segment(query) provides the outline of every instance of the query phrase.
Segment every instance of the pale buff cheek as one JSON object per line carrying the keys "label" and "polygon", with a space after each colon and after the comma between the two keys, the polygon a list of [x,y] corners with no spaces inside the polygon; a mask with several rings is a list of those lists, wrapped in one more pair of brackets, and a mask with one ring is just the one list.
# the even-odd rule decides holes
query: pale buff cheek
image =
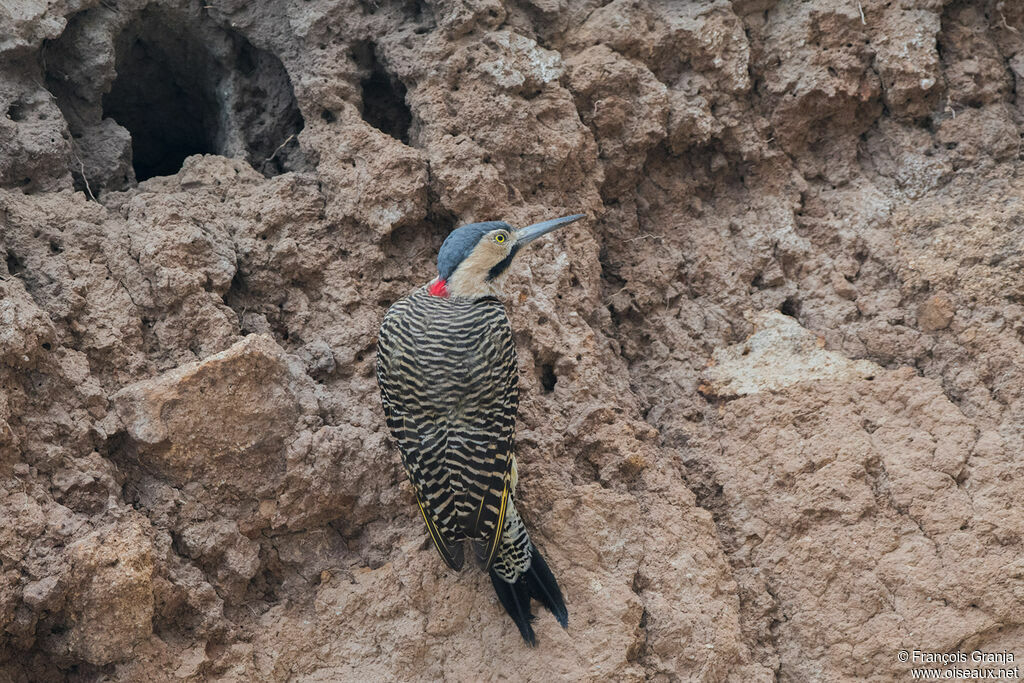
{"label": "pale buff cheek", "polygon": [[491,268],[505,258],[508,252],[504,247],[492,241],[479,244],[472,254],[460,265],[448,280],[447,287],[450,294],[454,296],[475,297],[493,295],[500,295],[501,288],[508,271],[491,281],[487,281],[486,277]]}

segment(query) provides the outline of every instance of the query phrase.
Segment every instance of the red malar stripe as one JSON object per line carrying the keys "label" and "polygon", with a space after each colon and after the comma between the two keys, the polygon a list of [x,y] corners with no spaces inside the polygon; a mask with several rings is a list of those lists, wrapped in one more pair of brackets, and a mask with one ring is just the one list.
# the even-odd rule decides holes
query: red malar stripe
{"label": "red malar stripe", "polygon": [[446,281],[438,279],[429,285],[428,289],[429,295],[447,298],[449,295],[446,285]]}

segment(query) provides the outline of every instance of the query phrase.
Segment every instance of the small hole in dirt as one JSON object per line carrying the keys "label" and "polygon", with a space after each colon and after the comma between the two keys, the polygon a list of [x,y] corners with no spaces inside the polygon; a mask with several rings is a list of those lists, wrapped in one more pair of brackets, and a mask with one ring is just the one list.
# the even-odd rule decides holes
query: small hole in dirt
{"label": "small hole in dirt", "polygon": [[13,275],[17,275],[24,270],[24,262],[12,252],[8,252],[6,258],[6,264],[9,274]]}
{"label": "small hole in dirt", "polygon": [[45,342],[41,344],[41,345],[43,349],[48,351],[51,350],[51,344],[47,342]]}
{"label": "small hole in dirt", "polygon": [[864,378],[868,381],[872,381],[876,378],[872,375],[871,375]]}
{"label": "small hole in dirt", "polygon": [[336,115],[332,112],[326,109],[321,112],[321,117],[323,121],[329,124],[333,123],[337,120]]}
{"label": "small hole in dirt", "polygon": [[549,363],[544,363],[541,368],[541,383],[545,393],[550,393],[554,388],[557,382],[557,377],[554,371],[553,365]]}
{"label": "small hole in dirt", "polygon": [[56,241],[50,241],[49,246],[50,252],[56,254],[62,253],[63,249]]}
{"label": "small hole in dirt", "polygon": [[9,106],[7,112],[7,116],[11,121],[18,122],[25,120],[26,117],[25,104],[18,99]]}
{"label": "small hole in dirt", "polygon": [[787,297],[780,306],[779,311],[785,315],[792,317],[796,317],[799,315],[800,307],[799,301],[794,297]]}
{"label": "small hole in dirt", "polygon": [[377,58],[375,45],[371,42],[363,42],[356,45],[353,50],[353,55],[358,64],[369,72],[368,76],[362,80],[363,119],[378,129],[407,144],[409,140],[408,134],[412,118],[411,112],[405,102],[406,88],[398,79],[388,74],[383,65]]}
{"label": "small hole in dirt", "polygon": [[548,323],[548,318],[546,315],[542,315],[538,317],[537,322],[538,325],[544,325]]}

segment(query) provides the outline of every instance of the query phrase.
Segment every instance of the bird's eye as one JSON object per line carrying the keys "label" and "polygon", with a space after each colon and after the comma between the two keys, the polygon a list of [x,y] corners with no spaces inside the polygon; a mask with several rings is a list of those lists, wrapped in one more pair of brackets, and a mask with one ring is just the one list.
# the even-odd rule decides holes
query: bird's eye
{"label": "bird's eye", "polygon": [[505,242],[507,238],[505,234],[506,233],[497,233],[494,238],[496,242],[500,244]]}

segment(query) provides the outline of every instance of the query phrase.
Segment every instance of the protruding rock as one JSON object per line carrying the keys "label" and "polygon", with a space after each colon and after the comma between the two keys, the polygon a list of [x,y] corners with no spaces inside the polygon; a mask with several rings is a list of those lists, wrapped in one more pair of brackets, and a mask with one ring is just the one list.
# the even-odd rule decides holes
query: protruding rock
{"label": "protruding rock", "polygon": [[802,381],[819,380],[848,380],[872,377],[883,370],[877,365],[867,360],[851,360],[840,354],[824,349],[824,340],[799,325],[795,319],[776,311],[767,311],[752,316],[756,331],[742,343],[715,350],[712,356],[711,366],[704,371],[706,382],[702,387],[702,393],[720,397],[732,397],[777,390]]}
{"label": "protruding rock", "polygon": [[221,520],[208,520],[185,528],[179,535],[181,550],[184,554],[204,566],[224,596],[236,600],[240,598],[248,583],[256,574],[259,568],[259,545],[239,533],[237,524],[233,521]]}
{"label": "protruding rock", "polygon": [[27,584],[23,591],[22,598],[27,605],[34,608],[52,610],[63,596],[63,583],[60,576],[53,575]]}
{"label": "protruding rock", "polygon": [[922,329],[926,331],[935,331],[944,329],[949,326],[955,316],[955,306],[950,297],[943,291],[928,298],[918,309],[918,321]]}
{"label": "protruding rock", "polygon": [[69,549],[71,572],[69,580],[67,651],[95,665],[102,665],[128,657],[135,645],[152,634],[154,556],[152,544],[145,531],[148,524],[140,515],[133,515],[127,519],[113,523],[90,534],[71,545]]}
{"label": "protruding rock", "polygon": [[582,121],[592,127],[600,149],[600,158],[604,164],[605,182],[601,190],[606,196],[614,197],[635,186],[639,172],[643,167],[649,149],[665,138],[669,112],[667,88],[643,65],[627,59],[605,46],[599,45],[586,50],[569,60],[567,81],[573,90]]}
{"label": "protruding rock", "polygon": [[[43,310],[38,306],[25,289],[23,282],[17,277],[0,277],[0,364],[21,367],[29,365],[33,359],[42,354],[44,344],[51,343],[54,335],[52,322]],[[13,267],[20,268],[18,256],[9,250],[6,255],[9,270]]]}
{"label": "protruding rock", "polygon": [[285,448],[301,414],[317,411],[310,381],[296,359],[292,359],[267,335],[251,335],[223,352],[125,388],[114,397],[115,406],[130,440],[133,460],[139,467],[154,472],[177,487],[193,481],[227,489],[251,496],[274,485],[285,469]]}

